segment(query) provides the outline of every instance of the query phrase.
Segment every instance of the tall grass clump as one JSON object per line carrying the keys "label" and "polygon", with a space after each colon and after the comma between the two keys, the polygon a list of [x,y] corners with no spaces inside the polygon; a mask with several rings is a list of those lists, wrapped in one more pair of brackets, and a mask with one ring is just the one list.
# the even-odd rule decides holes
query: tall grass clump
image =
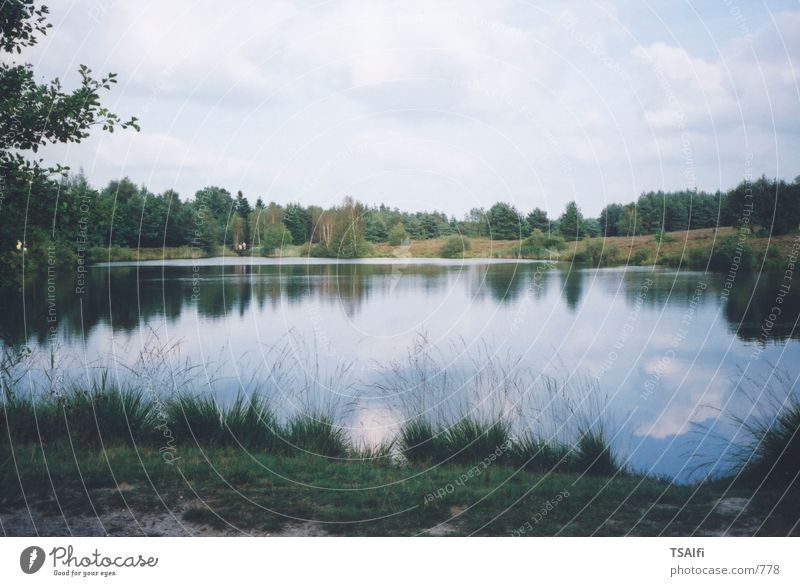
{"label": "tall grass clump", "polygon": [[223,422],[223,413],[214,398],[185,393],[168,400],[165,406],[168,419],[174,436],[178,441],[189,442],[193,441],[200,445],[224,445],[227,439],[227,435]]}
{"label": "tall grass clump", "polygon": [[279,448],[279,431],[276,418],[265,399],[254,393],[249,397],[240,395],[227,407],[220,406],[213,397],[188,394],[180,395],[166,402],[166,409],[173,434],[178,441],[193,441],[202,446],[240,446],[250,449],[265,450],[271,452]]}
{"label": "tall grass clump", "polygon": [[554,441],[548,441],[530,432],[526,432],[517,437],[512,441],[510,455],[510,459],[513,466],[530,471],[545,472],[557,471],[566,469],[570,463],[569,457],[570,453],[569,447]]}
{"label": "tall grass clump", "polygon": [[23,397],[8,394],[4,397],[0,412],[0,433],[14,443],[45,443],[64,437],[64,428],[60,425],[58,405],[51,401],[39,401],[27,396]]}
{"label": "tall grass clump", "polygon": [[800,480],[800,392],[792,383],[790,374],[774,373],[766,384],[759,385],[751,379],[747,379],[752,385],[742,393],[750,405],[749,413],[742,415],[729,415],[728,419],[736,426],[737,430],[730,443],[733,464],[732,471],[737,481],[744,484],[780,487],[796,486]]}
{"label": "tall grass clump", "polygon": [[500,419],[493,421],[486,421],[469,417],[465,417],[443,430],[442,441],[446,457],[452,462],[471,463],[480,462],[494,453],[500,458],[507,455],[510,445],[511,433],[509,424]]}
{"label": "tall grass clump", "polygon": [[395,454],[395,448],[397,441],[394,439],[383,441],[375,445],[367,444],[363,444],[351,447],[349,454],[349,459],[371,465],[383,465],[392,464],[396,461]]}
{"label": "tall grass clump", "polygon": [[402,454],[409,462],[438,462],[446,457],[446,450],[440,429],[429,420],[419,415],[404,424],[399,431],[398,443]]}
{"label": "tall grass clump", "polygon": [[266,399],[254,393],[249,397],[238,396],[230,407],[223,410],[222,419],[223,426],[231,441],[249,449],[262,449],[272,452],[279,448],[279,430],[277,420]]}
{"label": "tall grass clump", "polygon": [[6,395],[0,410],[0,430],[16,443],[49,443],[61,440],[68,440],[80,446],[118,445],[133,442],[146,441],[151,428],[152,407],[142,394],[134,390],[103,387],[94,385],[90,390],[72,389],[60,395],[48,395],[35,398],[31,396],[22,397]]}
{"label": "tall grass clump", "polygon": [[128,388],[120,389],[114,388],[108,389],[95,387],[91,392],[73,391],[71,398],[66,401],[64,408],[65,418],[69,425],[69,433],[83,443],[91,445],[104,444],[120,444],[145,441],[152,427],[152,406],[142,393]]}
{"label": "tall grass clump", "polygon": [[603,425],[591,428],[585,428],[580,434],[573,452],[571,467],[577,472],[591,476],[612,476],[620,472],[621,468],[614,454],[606,432]]}
{"label": "tall grass clump", "polygon": [[285,428],[283,438],[290,455],[299,455],[298,452],[306,452],[311,454],[329,457],[344,458],[351,452],[349,440],[345,430],[341,427],[336,425],[331,418],[325,415],[302,414],[294,418],[290,419]]}

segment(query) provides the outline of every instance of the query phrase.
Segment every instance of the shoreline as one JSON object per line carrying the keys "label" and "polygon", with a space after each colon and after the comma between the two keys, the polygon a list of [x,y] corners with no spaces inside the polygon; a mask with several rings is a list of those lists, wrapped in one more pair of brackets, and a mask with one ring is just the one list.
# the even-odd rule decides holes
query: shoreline
{"label": "shoreline", "polygon": [[[736,234],[732,228],[719,228],[667,233],[659,239],[652,235],[628,237],[600,237],[568,242],[563,250],[551,251],[541,255],[521,254],[514,251],[521,241],[478,238],[469,239],[470,251],[455,257],[442,256],[439,251],[446,239],[414,240],[402,246],[391,246],[386,243],[372,244],[372,254],[353,258],[316,256],[309,254],[308,244],[284,247],[278,254],[264,255],[249,251],[244,253],[222,250],[209,252],[189,247],[144,248],[136,249],[114,247],[91,255],[90,267],[131,266],[143,264],[154,264],[168,260],[201,260],[206,261],[220,259],[275,259],[301,259],[316,264],[360,263],[367,264],[422,264],[433,262],[456,264],[466,261],[544,262],[574,265],[581,268],[614,267],[660,267],[695,269],[707,269],[712,272],[725,272],[722,268],[712,266],[712,255],[717,245]],[[753,261],[742,269],[759,271],[763,260],[764,268],[781,268],[791,256],[797,235],[788,234],[775,237],[749,235],[745,241]]]}
{"label": "shoreline", "polygon": [[[185,447],[176,463],[166,464],[155,449],[118,446],[95,451],[55,444],[15,446],[14,460],[25,463],[17,478],[4,477],[0,516],[7,535],[31,536],[150,535],[243,535],[530,536],[657,536],[770,536],[797,535],[800,504],[797,490],[731,488],[722,480],[690,486],[675,486],[666,481],[632,476],[596,477],[559,473],[532,473],[496,464],[482,475],[457,484],[455,479],[467,477],[468,465],[448,464],[431,467],[417,464],[397,465],[359,460],[339,462],[308,455],[284,458],[233,448]],[[25,501],[21,500],[20,485],[25,488]]]}

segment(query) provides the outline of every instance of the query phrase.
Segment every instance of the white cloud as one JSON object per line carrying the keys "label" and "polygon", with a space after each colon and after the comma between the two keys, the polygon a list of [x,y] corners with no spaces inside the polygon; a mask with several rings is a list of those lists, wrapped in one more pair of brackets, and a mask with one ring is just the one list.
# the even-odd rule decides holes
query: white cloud
{"label": "white cloud", "polygon": [[[98,184],[125,173],[157,190],[175,186],[186,195],[211,182],[284,201],[307,195],[310,203],[322,203],[350,184],[375,190],[361,195],[371,201],[412,197],[442,204],[450,212],[462,213],[477,201],[486,206],[503,196],[525,209],[538,205],[557,210],[574,197],[593,215],[608,200],[632,200],[643,190],[697,185],[706,189],[726,188],[742,179],[745,150],[755,152],[754,172],[793,177],[800,171],[797,77],[793,61],[800,52],[800,11],[749,16],[749,35],[696,38],[683,46],[673,31],[658,32],[659,18],[674,19],[679,9],[657,5],[657,15],[625,2],[534,4],[511,2],[440,2],[343,0],[313,5],[287,1],[99,3],[95,0],[77,0],[70,7],[52,6],[54,30],[30,55],[42,75],[58,75],[74,82],[78,62],[88,63],[97,71],[117,71],[121,81],[107,102],[122,114],[140,115],[144,132],[124,139],[95,140],[69,150],[72,161],[84,165]],[[442,197],[438,187],[402,169],[414,169],[468,185],[473,196],[467,201],[456,191]],[[714,32],[731,29],[733,15],[713,13],[702,23]],[[372,144],[371,151],[330,164],[342,150],[361,144]],[[311,174],[320,176],[312,191],[302,188]]]}

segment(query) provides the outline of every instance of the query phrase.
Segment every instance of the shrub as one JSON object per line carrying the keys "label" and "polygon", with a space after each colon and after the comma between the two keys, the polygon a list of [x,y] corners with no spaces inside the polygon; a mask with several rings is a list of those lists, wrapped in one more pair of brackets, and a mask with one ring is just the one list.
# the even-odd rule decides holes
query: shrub
{"label": "shrub", "polygon": [[585,248],[584,250],[587,262],[592,266],[597,266],[600,264],[603,254],[604,243],[602,239],[596,238],[591,238],[585,241]]}
{"label": "shrub", "polygon": [[655,232],[654,237],[655,241],[660,244],[665,243],[673,242],[676,240],[674,236],[672,236],[667,233],[662,229],[659,229]]}
{"label": "shrub", "polygon": [[685,256],[684,261],[685,266],[693,268],[701,268],[705,267],[709,260],[709,250],[704,248],[695,246],[688,249]]}
{"label": "shrub", "polygon": [[647,264],[648,256],[648,251],[644,249],[637,249],[631,254],[629,263],[632,265],[642,265]]}
{"label": "shrub", "polygon": [[604,239],[596,238],[586,239],[585,250],[586,259],[591,266],[597,266],[614,264],[620,261],[620,254],[619,247],[615,244],[607,244]]}
{"label": "shrub", "polygon": [[586,262],[587,256],[585,252],[575,250],[568,259],[568,262],[579,263]]}
{"label": "shrub", "polygon": [[388,240],[389,244],[393,246],[397,246],[405,244],[408,240],[408,236],[404,227],[403,223],[399,223],[394,225],[389,232]]}
{"label": "shrub", "polygon": [[550,257],[566,247],[566,243],[563,237],[559,234],[546,235],[540,229],[534,229],[529,236],[512,250],[518,256],[535,258]]}
{"label": "shrub", "polygon": [[264,226],[258,236],[259,250],[260,254],[270,254],[280,247],[292,244],[293,240],[292,236],[288,229],[282,223]]}
{"label": "shrub", "polygon": [[471,247],[469,239],[455,235],[447,238],[440,248],[439,255],[444,258],[461,258],[469,251]]}
{"label": "shrub", "polygon": [[729,270],[738,266],[745,269],[749,269],[752,266],[753,258],[752,250],[748,243],[737,234],[731,234],[719,238],[715,245],[709,261],[709,268],[716,270]]}

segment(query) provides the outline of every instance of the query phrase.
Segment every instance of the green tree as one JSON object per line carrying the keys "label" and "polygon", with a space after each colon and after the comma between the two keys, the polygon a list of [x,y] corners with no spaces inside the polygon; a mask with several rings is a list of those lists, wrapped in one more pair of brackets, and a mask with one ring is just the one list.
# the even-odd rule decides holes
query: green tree
{"label": "green tree", "polygon": [[250,204],[246,197],[244,197],[243,192],[239,190],[236,197],[235,204],[235,210],[247,224],[250,214],[252,211]]}
{"label": "green tree", "polygon": [[[91,70],[84,65],[79,65],[80,83],[77,89],[65,91],[59,79],[43,83],[37,80],[32,65],[15,61],[13,55],[20,53],[23,48],[35,45],[51,26],[47,21],[47,6],[39,6],[32,0],[0,1],[0,52],[5,54],[0,61],[0,191],[3,195],[0,206],[0,275],[2,282],[15,282],[20,276],[13,270],[20,264],[15,243],[25,239],[26,223],[31,221],[30,200],[48,194],[57,193],[58,187],[51,179],[54,174],[65,173],[66,167],[46,167],[41,159],[32,158],[46,145],[61,143],[76,143],[88,137],[92,128],[98,126],[111,133],[116,128],[139,128],[135,118],[124,121],[100,104],[100,94],[117,81],[114,73],[98,78],[93,77]],[[57,216],[57,210],[51,209],[51,223]]]}
{"label": "green tree", "polygon": [[221,218],[225,219],[234,210],[234,200],[226,189],[214,186],[208,186],[195,193],[195,200],[198,206],[206,208],[215,218]]}
{"label": "green tree", "polygon": [[483,208],[472,208],[466,215],[462,223],[462,233],[471,237],[487,237],[489,234],[489,229],[487,215]]}
{"label": "green tree", "polygon": [[291,242],[297,245],[302,244],[309,240],[311,228],[311,222],[309,212],[299,204],[288,204],[285,208],[284,213],[283,222],[291,235]]}
{"label": "green tree", "polygon": [[583,235],[581,231],[583,219],[582,215],[575,201],[570,201],[567,205],[564,212],[559,219],[559,230],[564,237],[568,239],[580,239]]}
{"label": "green tree", "polygon": [[423,239],[432,239],[438,237],[439,233],[439,218],[434,214],[422,214],[420,218],[420,234]]}
{"label": "green tree", "polygon": [[526,231],[526,227],[523,219],[514,206],[503,202],[498,202],[490,208],[487,214],[489,228],[490,238],[494,240],[506,240],[519,239],[523,237]]}
{"label": "green tree", "polygon": [[390,245],[394,246],[398,246],[403,244],[408,238],[405,228],[403,223],[397,223],[389,232],[388,241]]}
{"label": "green tree", "polygon": [[109,211],[108,224],[109,231],[108,242],[117,246],[136,246],[139,231],[138,220],[142,213],[142,203],[139,193],[139,189],[128,177],[118,180],[112,180],[100,194],[105,201]]}
{"label": "green tree", "polygon": [[537,207],[527,215],[527,221],[530,231],[537,230],[537,229],[544,233],[550,233],[550,221],[545,211]]}
{"label": "green tree", "polygon": [[260,238],[260,242],[261,252],[267,254],[271,253],[278,249],[291,243],[292,241],[292,235],[288,229],[282,224],[270,224],[265,227],[262,232]]}
{"label": "green tree", "polygon": [[600,228],[600,233],[609,236],[619,236],[625,233],[621,230],[622,219],[625,212],[623,205],[615,203],[611,203],[602,209],[599,220]]}
{"label": "green tree", "polygon": [[315,256],[345,258],[356,258],[368,255],[371,249],[364,236],[364,205],[348,196],[344,198],[342,205],[326,211],[320,215],[315,224],[315,230],[318,234],[318,244],[311,248],[311,254]]}
{"label": "green tree", "polygon": [[388,232],[386,224],[381,214],[374,211],[369,211],[364,215],[365,235],[366,240],[373,243],[385,242],[388,238]]}
{"label": "green tree", "polygon": [[[250,207],[250,203],[240,189],[240,190],[236,192],[236,212],[241,220],[242,222],[241,233],[239,236],[242,242],[246,242],[250,245],[250,215],[253,211],[253,207]],[[234,242],[234,246],[238,246],[238,242]]]}

